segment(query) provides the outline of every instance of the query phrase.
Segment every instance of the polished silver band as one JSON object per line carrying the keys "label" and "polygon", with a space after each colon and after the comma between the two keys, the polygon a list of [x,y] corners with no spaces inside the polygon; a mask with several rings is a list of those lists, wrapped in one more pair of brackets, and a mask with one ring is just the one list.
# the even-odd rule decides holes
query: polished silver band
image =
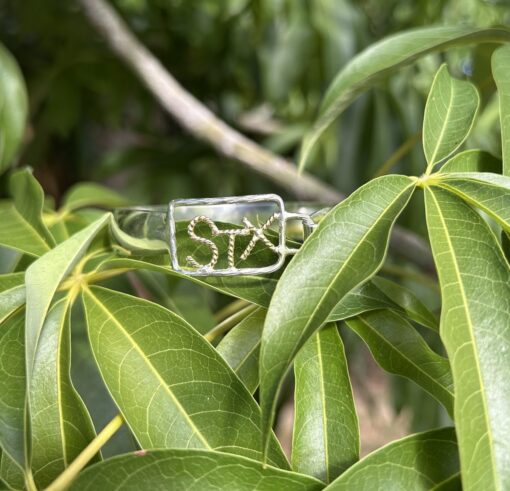
{"label": "polished silver band", "polygon": [[[286,256],[297,251],[289,242],[300,243],[308,236],[329,209],[318,203],[285,203],[277,194],[266,194],[235,197],[172,200],[167,206],[142,206],[114,209],[113,233],[121,246],[141,255],[169,253],[173,270],[183,274],[193,276],[223,276],[265,274],[275,271],[283,265]],[[255,255],[266,260],[267,264],[252,264]]]}

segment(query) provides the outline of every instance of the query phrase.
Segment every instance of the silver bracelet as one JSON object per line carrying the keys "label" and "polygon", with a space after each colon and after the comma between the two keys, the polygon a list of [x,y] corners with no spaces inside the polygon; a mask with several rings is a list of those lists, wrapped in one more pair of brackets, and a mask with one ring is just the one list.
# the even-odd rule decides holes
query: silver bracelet
{"label": "silver bracelet", "polygon": [[[267,274],[276,271],[284,264],[286,256],[296,253],[300,243],[308,237],[329,209],[317,203],[287,203],[287,210],[282,199],[276,193],[235,197],[192,199],[177,199],[170,201],[169,205],[140,207],[118,208],[114,210],[113,234],[123,247],[140,254],[154,254],[169,253],[172,267],[176,272],[190,276],[226,276]],[[254,256],[265,261],[262,266],[250,264]]]}

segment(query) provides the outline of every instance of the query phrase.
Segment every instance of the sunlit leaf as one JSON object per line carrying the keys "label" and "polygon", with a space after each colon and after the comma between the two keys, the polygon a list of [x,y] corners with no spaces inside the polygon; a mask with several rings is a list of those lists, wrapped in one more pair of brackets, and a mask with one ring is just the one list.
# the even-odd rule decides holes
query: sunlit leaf
{"label": "sunlit leaf", "polygon": [[31,169],[26,168],[17,171],[12,174],[10,178],[9,187],[16,209],[28,224],[30,224],[50,248],[56,244],[54,239],[43,222],[42,214],[44,203],[44,192],[41,186],[33,176]]}
{"label": "sunlit leaf", "polygon": [[104,214],[101,218],[59,245],[30,265],[26,273],[26,297],[27,309],[25,334],[27,359],[27,373],[29,381],[31,376],[33,362],[41,329],[46,315],[54,295],[61,281],[72,269],[83,255],[95,236],[103,229],[110,219],[110,214]]}
{"label": "sunlit leaf", "polygon": [[443,303],[441,318],[441,335],[451,362],[455,388],[455,401],[454,412],[461,459],[463,484],[466,489],[506,489],[510,484],[510,427],[507,423],[508,408],[510,404],[510,387],[508,380],[510,361],[510,271],[501,249],[489,227],[479,215],[457,197],[445,190],[428,187],[425,192],[428,229],[440,280]]}
{"label": "sunlit leaf", "polygon": [[414,179],[402,176],[385,176],[368,183],[330,211],[307,240],[285,269],[273,295],[266,319],[262,337],[260,361],[260,395],[264,436],[268,437],[272,423],[281,383],[295,356],[307,340],[328,318],[334,308],[343,297],[374,274],[382,264],[387,250],[389,234],[396,219],[410,198],[414,189]]}
{"label": "sunlit leaf", "polygon": [[158,450],[120,456],[95,465],[81,474],[69,489],[82,491],[104,489],[115,489],[121,481],[123,490],[139,491],[140,489],[163,490],[171,489],[180,490],[200,490],[265,491],[319,491],[325,485],[316,479],[296,473],[270,467],[263,467],[261,463],[243,457],[204,450],[173,450]]}
{"label": "sunlit leaf", "polygon": [[259,363],[260,340],[266,313],[265,309],[259,308],[236,325],[221,341],[216,348],[218,352],[227,362],[251,393],[255,391],[259,384]]}
{"label": "sunlit leaf", "polygon": [[68,212],[74,211],[80,208],[89,207],[97,207],[110,209],[112,208],[132,205],[132,201],[126,197],[104,186],[90,182],[81,182],[70,189],[66,194],[62,203],[62,209]]}
{"label": "sunlit leaf", "polygon": [[[98,366],[109,390],[142,448],[200,448],[228,452],[261,459],[260,410],[248,391],[223,359],[202,336],[177,315],[153,303],[109,290],[94,287],[84,292],[84,297],[90,341]],[[287,467],[287,463],[279,446],[273,438],[270,453],[270,461],[279,466]]]}
{"label": "sunlit leaf", "polygon": [[375,489],[388,490],[398,490],[428,491],[439,489],[442,484],[449,481],[457,475],[459,470],[457,447],[454,428],[446,428],[412,435],[393,442],[370,454],[349,469],[324,490],[331,491],[371,491]]}
{"label": "sunlit leaf", "polygon": [[500,174],[502,167],[501,161],[488,152],[481,150],[466,150],[455,155],[444,164],[440,169],[440,173],[453,172],[488,172]]}
{"label": "sunlit leaf", "polygon": [[469,82],[455,79],[450,76],[446,65],[442,65],[435,77],[426,103],[423,127],[423,148],[429,168],[441,161],[453,153],[466,139],[472,127],[477,110],[480,102],[478,93],[474,85]]}
{"label": "sunlit leaf", "polygon": [[23,468],[25,463],[25,396],[26,392],[25,377],[24,325],[24,309],[19,309],[4,321],[0,326],[0,445],[18,465]]}
{"label": "sunlit leaf", "polygon": [[25,303],[24,273],[11,273],[13,274],[0,275],[0,324],[12,313],[19,307]]}
{"label": "sunlit leaf", "polygon": [[69,299],[64,297],[53,305],[49,311],[43,326],[35,356],[29,396],[31,439],[31,466],[35,482],[39,487],[44,488],[52,482],[79,454],[95,436],[91,420],[81,398],[73,387],[70,377],[70,348]]}
{"label": "sunlit leaf", "polygon": [[343,344],[335,324],[328,324],[305,343],[295,360],[295,414],[292,447],[292,466],[294,470],[318,478],[328,484],[359,459],[359,435],[358,420],[354,404]]}
{"label": "sunlit leaf", "polygon": [[400,68],[433,51],[439,51],[461,45],[488,42],[510,42],[510,31],[504,28],[492,29],[483,29],[460,26],[444,26],[442,27],[429,27],[411,30],[393,35],[372,45],[354,58],[341,70],[331,84],[323,100],[318,118],[312,130],[305,139],[302,147],[299,167],[303,169],[307,162],[311,150],[326,128],[362,93],[393,73]]}

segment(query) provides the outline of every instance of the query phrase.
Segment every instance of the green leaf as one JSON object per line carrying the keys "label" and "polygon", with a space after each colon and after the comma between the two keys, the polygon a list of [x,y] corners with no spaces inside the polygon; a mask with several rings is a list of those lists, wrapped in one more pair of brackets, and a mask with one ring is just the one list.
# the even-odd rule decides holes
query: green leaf
{"label": "green leaf", "polygon": [[296,354],[312,334],[327,320],[334,308],[344,296],[364,282],[378,270],[384,260],[392,227],[396,219],[410,198],[414,189],[414,179],[402,176],[385,176],[368,183],[330,211],[288,265],[279,281],[271,301],[263,331],[260,358],[260,398],[263,418],[262,422],[265,439],[269,436],[281,384]]}
{"label": "green leaf", "polygon": [[503,175],[510,176],[510,46],[502,46],[493,53],[491,64],[493,74],[498,90],[501,127],[503,167]]}
{"label": "green leaf", "polygon": [[218,352],[225,360],[244,384],[250,393],[254,393],[259,384],[259,363],[260,341],[264,322],[267,310],[259,308],[245,318],[230,331],[221,341],[216,348]]}
{"label": "green leaf", "polygon": [[[209,343],[180,317],[158,305],[123,294],[96,287],[84,292],[84,298],[90,341],[99,368],[107,386],[142,448],[202,448],[239,454],[259,459],[261,455],[260,411],[252,397],[227,364]],[[286,468],[287,463],[277,442],[273,438],[270,453],[270,462]]]}
{"label": "green leaf", "polygon": [[465,141],[472,127],[480,102],[479,96],[475,86],[469,82],[455,79],[450,76],[447,66],[443,64],[437,72],[430,90],[425,109],[423,128],[423,147],[429,169],[450,155]]}
{"label": "green leaf", "polygon": [[328,324],[305,343],[295,360],[295,414],[292,447],[292,468],[299,472],[316,477],[328,484],[359,459],[360,446],[358,420],[354,404],[343,344],[335,324]]}
{"label": "green leaf", "polygon": [[15,60],[9,52],[0,43],[0,174],[4,172],[11,164],[22,142],[25,130],[28,111],[28,100],[26,87],[20,70]]}
{"label": "green leaf", "polygon": [[78,490],[82,491],[104,489],[118,489],[119,483],[125,491],[145,489],[158,490],[200,490],[265,491],[318,491],[323,488],[323,483],[315,479],[292,472],[265,466],[260,463],[243,457],[204,450],[185,450],[173,449],[149,451],[138,454],[129,454],[112,458],[93,466],[80,474],[75,482],[71,484],[69,491]]}
{"label": "green leaf", "polygon": [[11,273],[13,274],[0,275],[0,324],[19,307],[25,303],[24,273]]}
{"label": "green leaf", "polygon": [[364,283],[359,287],[353,290],[343,297],[339,303],[334,307],[328,318],[329,323],[342,320],[352,317],[368,311],[382,309],[399,309],[398,305],[389,299],[374,283],[372,279]]}
{"label": "green leaf", "polygon": [[16,490],[21,490],[25,489],[25,476],[22,468],[12,459],[11,459],[7,453],[0,451],[0,485],[2,484],[2,480],[6,485],[7,489]]}
{"label": "green leaf", "polygon": [[429,310],[410,290],[394,282],[382,277],[376,276],[371,280],[377,288],[396,304],[407,317],[423,326],[427,327],[435,331],[439,331],[439,320],[436,315]]}
{"label": "green leaf", "polygon": [[457,154],[447,161],[440,169],[440,173],[453,172],[489,172],[499,174],[501,173],[501,161],[489,153],[482,150],[467,150]]}
{"label": "green leaf", "polygon": [[73,386],[70,377],[70,348],[69,297],[64,297],[53,305],[49,311],[42,329],[34,361],[33,373],[29,393],[31,440],[31,466],[35,482],[39,488],[45,488],[73,461],[95,436],[92,422],[83,402]]}
{"label": "green leaf", "polygon": [[42,213],[44,205],[44,192],[37,180],[33,177],[31,169],[26,168],[13,173],[10,178],[9,187],[15,207],[20,214],[34,229],[50,248],[55,246],[55,240],[43,222]]}
{"label": "green leaf", "polygon": [[373,311],[345,321],[347,325],[362,338],[380,366],[387,371],[407,378],[415,382],[440,402],[452,415],[454,398],[453,383],[450,367],[448,360],[432,351],[420,334],[404,319],[396,313],[389,311]]}
{"label": "green leaf", "polygon": [[483,211],[491,217],[505,229],[503,230],[510,231],[510,177],[502,176],[497,174],[470,172],[468,173],[455,173],[440,175],[435,182],[438,186],[449,191],[475,207]]}
{"label": "green leaf", "polygon": [[2,227],[0,227],[0,245],[10,248],[29,255],[38,257],[51,250],[44,238],[40,236],[31,224],[21,215],[12,202],[0,202],[0,215],[2,218]]}
{"label": "green leaf", "polygon": [[417,59],[429,53],[463,45],[487,42],[510,42],[510,31],[504,28],[490,29],[484,29],[461,26],[449,26],[447,27],[430,27],[411,30],[388,37],[372,45],[351,60],[338,74],[331,84],[322,102],[318,118],[312,130],[305,139],[302,147],[299,168],[304,168],[313,147],[324,131],[358,96],[384,79],[402,67],[410,64]]}
{"label": "green leaf", "polygon": [[371,491],[375,489],[388,490],[398,490],[429,491],[437,489],[444,483],[455,477],[459,472],[457,447],[454,428],[446,428],[412,435],[393,442],[370,454],[349,469],[330,485],[324,491]]}
{"label": "green leaf", "polygon": [[433,253],[438,270],[442,294],[441,335],[451,363],[455,387],[455,404],[454,411],[461,458],[463,486],[467,489],[507,489],[510,485],[510,427],[507,423],[507,416],[510,405],[510,386],[507,381],[510,367],[510,309],[508,305],[510,297],[510,271],[501,249],[489,227],[479,215],[460,199],[447,191],[435,188],[427,188],[425,192],[427,221]]}
{"label": "green leaf", "polygon": [[111,214],[105,214],[96,221],[47,253],[29,266],[26,272],[26,299],[27,309],[25,334],[26,340],[27,374],[29,381],[32,371],[32,367],[42,326],[54,295],[60,283],[69,273],[83,255],[94,238],[105,226],[110,220]]}
{"label": "green leaf", "polygon": [[74,211],[80,208],[89,207],[98,207],[110,209],[116,207],[129,206],[133,204],[130,200],[118,193],[104,186],[90,182],[82,182],[72,187],[66,194],[62,203],[62,210],[69,212]]}
{"label": "green leaf", "polygon": [[24,309],[19,309],[0,325],[0,445],[18,465],[24,468],[25,462],[25,437],[24,433],[25,423],[25,396],[26,392],[25,377],[24,325]]}

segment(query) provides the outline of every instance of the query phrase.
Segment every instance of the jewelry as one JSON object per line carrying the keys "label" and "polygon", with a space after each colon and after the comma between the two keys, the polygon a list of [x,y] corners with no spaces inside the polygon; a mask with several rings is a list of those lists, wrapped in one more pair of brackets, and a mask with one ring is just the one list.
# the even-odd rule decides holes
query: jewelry
{"label": "jewelry", "polygon": [[[286,210],[283,200],[276,194],[263,194],[234,197],[191,199],[174,199],[166,206],[118,208],[114,212],[113,233],[123,247],[140,254],[169,253],[172,267],[176,272],[190,276],[226,276],[267,274],[278,270],[284,263],[287,255],[295,254],[299,250],[286,244],[290,240],[302,242],[311,234],[321,217],[328,211],[319,205],[290,203],[292,211]],[[253,255],[264,256],[265,264],[253,266]]]}

